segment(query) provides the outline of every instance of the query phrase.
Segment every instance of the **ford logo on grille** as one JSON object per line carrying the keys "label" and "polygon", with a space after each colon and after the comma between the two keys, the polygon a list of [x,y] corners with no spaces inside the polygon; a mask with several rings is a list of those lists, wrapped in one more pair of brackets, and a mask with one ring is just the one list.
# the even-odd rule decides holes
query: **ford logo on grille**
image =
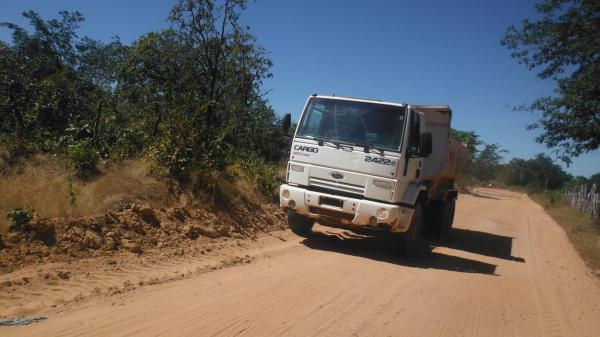
{"label": "ford logo on grille", "polygon": [[344,175],[338,172],[333,172],[330,174],[332,178],[339,180],[339,179],[343,179],[344,177]]}

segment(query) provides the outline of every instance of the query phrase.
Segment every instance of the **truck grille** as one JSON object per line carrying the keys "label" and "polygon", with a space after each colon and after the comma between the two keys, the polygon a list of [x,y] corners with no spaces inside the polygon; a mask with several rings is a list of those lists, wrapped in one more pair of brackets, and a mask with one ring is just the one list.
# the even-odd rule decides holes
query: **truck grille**
{"label": "truck grille", "polygon": [[363,186],[345,183],[333,181],[311,177],[309,180],[309,185],[318,187],[330,190],[338,191],[355,194],[362,196],[364,195],[365,186]]}

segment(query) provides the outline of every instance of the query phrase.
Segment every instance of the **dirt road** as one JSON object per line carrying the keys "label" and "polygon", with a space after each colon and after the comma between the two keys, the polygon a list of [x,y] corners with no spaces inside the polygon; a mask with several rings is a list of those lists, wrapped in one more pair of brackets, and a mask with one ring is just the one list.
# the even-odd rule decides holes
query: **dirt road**
{"label": "dirt road", "polygon": [[362,336],[600,336],[600,285],[575,252],[562,229],[549,218],[540,207],[521,194],[483,189],[472,196],[461,196],[457,207],[454,240],[446,246],[437,246],[423,256],[409,259],[397,257],[385,241],[319,227],[321,234],[305,241],[288,232],[276,233],[277,240],[255,249],[252,262],[218,270],[177,281],[140,288],[122,295],[94,299],[86,303],[48,312],[48,321],[22,327],[0,327],[1,336],[114,336],[129,335],[150,336],[159,335],[176,336],[248,335],[271,336],[289,335]]}

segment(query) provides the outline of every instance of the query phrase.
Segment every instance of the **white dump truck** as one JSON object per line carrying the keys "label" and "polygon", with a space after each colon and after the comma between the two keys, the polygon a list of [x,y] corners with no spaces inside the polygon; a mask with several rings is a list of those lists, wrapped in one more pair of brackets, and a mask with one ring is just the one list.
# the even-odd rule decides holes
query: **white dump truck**
{"label": "white dump truck", "polygon": [[[285,183],[280,186],[280,206],[287,210],[289,225],[293,232],[302,236],[310,236],[315,221],[322,225],[345,228],[356,232],[387,233],[394,237],[402,253],[410,255],[418,249],[421,235],[427,234],[443,238],[447,236],[452,226],[457,193],[453,183],[467,172],[468,149],[450,136],[451,108],[446,105],[422,105],[400,104],[368,99],[315,95],[309,96],[292,141]],[[284,121],[284,129],[289,127],[289,114]]]}

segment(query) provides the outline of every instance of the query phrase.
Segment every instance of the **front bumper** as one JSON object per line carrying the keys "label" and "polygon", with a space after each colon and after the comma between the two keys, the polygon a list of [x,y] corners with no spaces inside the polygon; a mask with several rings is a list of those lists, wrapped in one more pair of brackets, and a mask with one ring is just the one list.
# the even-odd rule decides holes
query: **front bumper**
{"label": "front bumper", "polygon": [[[300,214],[306,215],[310,218],[321,222],[321,224],[353,228],[359,227],[373,229],[383,229],[398,233],[406,232],[407,231],[414,212],[413,208],[373,201],[342,196],[333,194],[311,191],[301,187],[284,184],[280,188],[280,206],[284,208],[289,208]],[[336,199],[341,201],[339,206],[333,206],[321,203],[322,198]]]}

